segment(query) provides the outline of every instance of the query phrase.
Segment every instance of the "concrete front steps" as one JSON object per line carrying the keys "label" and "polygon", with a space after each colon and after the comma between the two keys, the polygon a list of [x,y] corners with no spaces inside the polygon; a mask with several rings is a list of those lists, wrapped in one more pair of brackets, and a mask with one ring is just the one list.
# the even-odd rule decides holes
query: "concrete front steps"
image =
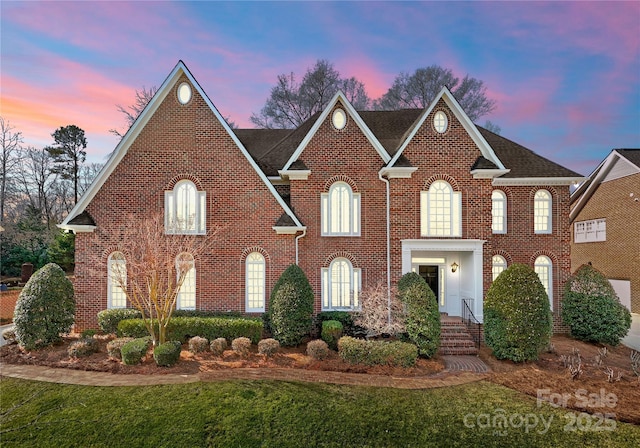
{"label": "concrete front steps", "polygon": [[478,355],[478,350],[476,344],[472,338],[461,318],[457,317],[441,316],[441,338],[439,352],[440,355]]}

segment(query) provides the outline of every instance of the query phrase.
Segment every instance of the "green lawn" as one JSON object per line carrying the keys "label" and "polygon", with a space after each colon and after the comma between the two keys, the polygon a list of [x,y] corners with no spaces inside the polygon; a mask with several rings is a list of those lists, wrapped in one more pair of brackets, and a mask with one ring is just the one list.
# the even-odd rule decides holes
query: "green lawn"
{"label": "green lawn", "polygon": [[[62,385],[3,378],[0,384],[0,444],[1,448],[18,447],[333,447],[390,447],[547,446],[606,447],[640,446],[640,427],[598,419],[545,405],[537,407],[535,399],[491,383],[482,382],[447,388],[416,391],[300,383],[244,381],[144,387],[93,387]],[[494,416],[507,416],[507,426],[493,425]],[[524,418],[529,422],[529,428],[521,424]]]}

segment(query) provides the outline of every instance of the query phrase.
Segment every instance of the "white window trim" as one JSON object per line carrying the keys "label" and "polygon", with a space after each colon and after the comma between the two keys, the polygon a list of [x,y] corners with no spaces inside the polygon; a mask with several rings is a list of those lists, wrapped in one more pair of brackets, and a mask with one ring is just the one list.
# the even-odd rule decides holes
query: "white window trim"
{"label": "white window trim", "polygon": [[[421,191],[421,209],[420,213],[421,221],[421,237],[462,237],[462,193],[454,191],[452,186],[447,181],[435,181],[430,187],[428,191]],[[450,190],[450,202],[451,206],[450,211],[450,220],[449,233],[438,234],[436,230],[431,228],[431,222],[430,218],[433,205],[430,199],[430,192],[434,185],[439,182],[446,184]]]}
{"label": "white window trim", "polygon": [[[114,266],[120,264],[123,266],[125,277],[125,288],[127,283],[126,272],[126,260],[121,252],[116,251],[110,254],[108,258],[107,265],[107,309],[126,308],[126,299],[127,301],[126,293],[117,282],[113,281],[111,272]],[[125,303],[121,305],[113,305],[114,293],[119,293],[123,294]],[[116,259],[112,258],[117,254],[121,255],[124,259]]]}
{"label": "white window trim", "polygon": [[[339,310],[343,311],[358,310],[360,309],[360,301],[361,283],[362,277],[360,268],[353,268],[353,266],[349,260],[345,258],[336,258],[331,263],[328,268],[322,268],[321,272],[322,286],[321,294],[322,296],[322,311],[326,311]],[[334,264],[339,261],[346,261],[349,267],[350,275],[350,302],[349,306],[332,306],[332,297],[330,280],[332,271]]]}
{"label": "white window trim", "polygon": [[[195,310],[197,302],[197,274],[195,265],[195,261],[192,255],[187,253],[180,253],[176,258],[176,281],[180,280],[179,279],[179,273],[178,269],[179,257],[183,256],[187,256],[191,257],[190,261],[191,267],[187,273],[179,291],[178,291],[176,303],[176,309],[185,310]],[[186,282],[191,274],[193,277],[193,305],[186,306],[182,305],[185,300],[184,295],[187,293],[183,291],[187,283]]]}
{"label": "white window trim", "polygon": [[[266,292],[266,261],[264,256],[258,252],[253,252],[246,256],[245,265],[245,308],[246,312],[265,312]],[[250,287],[249,283],[250,279],[250,266],[261,266],[262,295],[261,299],[262,305],[261,307],[250,307],[250,296]],[[250,259],[255,255],[259,255],[261,257],[260,261]]]}
{"label": "white window trim", "polygon": [[[321,236],[326,236],[330,237],[335,236],[360,236],[361,197],[360,193],[354,193],[350,186],[345,182],[339,181],[333,183],[327,193],[321,193]],[[348,193],[349,215],[348,230],[345,232],[337,232],[331,230],[332,214],[337,211],[332,206],[331,195],[334,189],[340,186],[346,186]]]}
{"label": "white window trim", "polygon": [[[553,227],[552,217],[553,213],[553,197],[550,191],[543,189],[539,189],[541,190],[537,190],[534,196],[534,210],[533,208],[534,220],[533,224],[534,226],[534,234],[551,234]],[[546,228],[538,228],[537,224],[536,219],[539,215],[537,213],[537,208],[539,208],[535,206],[539,203],[546,203],[546,215],[548,219]],[[537,198],[538,193],[542,193],[543,192],[548,195],[548,199]]]}
{"label": "white window trim", "polygon": [[[574,224],[574,243],[578,244],[592,242],[602,242],[606,241],[606,218],[602,218],[598,219],[576,222]],[[589,231],[588,229],[590,225],[595,230]]]}
{"label": "white window trim", "polygon": [[[541,274],[540,269],[544,269],[548,270],[547,274],[548,280],[548,284],[547,286],[541,277],[540,280],[544,287],[548,295],[551,310],[553,311],[553,264],[552,260],[547,256],[542,255],[537,257],[534,263],[534,269],[540,278]],[[544,260],[542,262],[538,260]]]}
{"label": "white window trim", "polygon": [[[507,198],[505,193],[501,190],[493,190],[492,195],[492,234],[507,234]],[[500,206],[502,214],[501,218],[502,224],[501,223],[502,229],[500,230],[496,230],[493,225],[495,217],[494,212],[496,209],[496,203]],[[494,194],[500,195],[500,198],[494,198]]]}
{"label": "white window trim", "polygon": [[[206,192],[197,190],[196,184],[188,180],[184,179],[176,183],[173,190],[165,191],[165,234],[187,234],[206,235]],[[184,229],[176,224],[176,217],[178,213],[177,192],[180,187],[186,183],[190,184],[196,193],[195,214],[194,220],[195,222],[195,230],[190,230]]]}
{"label": "white window trim", "polygon": [[[499,255],[496,255],[492,256],[492,281],[495,281],[498,275],[508,268],[508,265],[506,260],[503,256]],[[502,270],[496,276],[496,271],[495,273],[496,268],[502,268]],[[499,258],[500,259],[497,263],[495,260]]]}

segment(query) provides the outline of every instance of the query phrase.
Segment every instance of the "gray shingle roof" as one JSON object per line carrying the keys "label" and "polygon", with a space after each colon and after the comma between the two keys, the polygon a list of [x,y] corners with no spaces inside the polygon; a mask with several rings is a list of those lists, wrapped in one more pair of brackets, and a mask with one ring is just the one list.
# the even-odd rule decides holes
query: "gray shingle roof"
{"label": "gray shingle roof", "polygon": [[85,211],[80,214],[76,216],[71,220],[70,219],[69,224],[74,225],[86,225],[95,226],[96,224],[94,220],[91,216],[87,211]]}
{"label": "gray shingle roof", "polygon": [[616,149],[615,151],[640,168],[640,149]]}

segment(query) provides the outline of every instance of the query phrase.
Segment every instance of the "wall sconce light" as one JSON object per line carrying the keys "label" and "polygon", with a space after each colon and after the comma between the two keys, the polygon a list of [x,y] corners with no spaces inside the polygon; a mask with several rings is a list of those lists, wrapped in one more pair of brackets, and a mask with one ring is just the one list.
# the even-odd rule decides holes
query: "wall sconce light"
{"label": "wall sconce light", "polygon": [[456,262],[453,262],[451,265],[451,272],[454,273],[456,272],[459,266]]}

